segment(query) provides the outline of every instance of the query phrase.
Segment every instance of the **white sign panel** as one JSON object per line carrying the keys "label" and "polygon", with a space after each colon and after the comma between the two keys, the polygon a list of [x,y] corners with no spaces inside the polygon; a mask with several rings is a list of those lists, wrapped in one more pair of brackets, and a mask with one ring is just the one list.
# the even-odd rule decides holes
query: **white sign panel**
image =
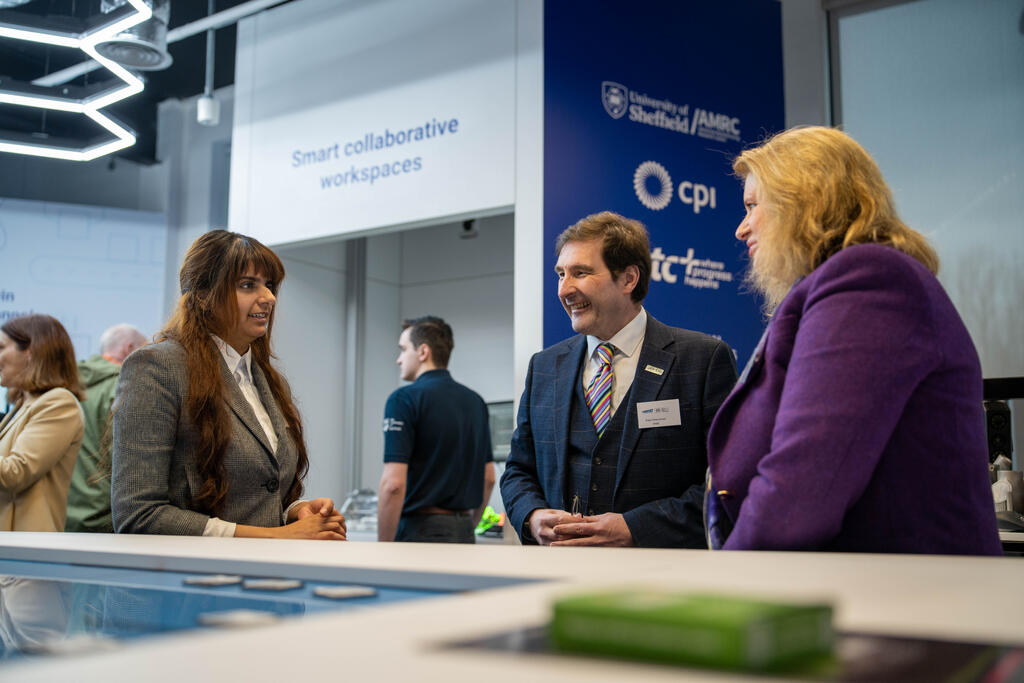
{"label": "white sign panel", "polygon": [[394,0],[376,3],[342,3],[335,0],[301,0],[242,22],[239,32],[231,177],[230,227],[274,245],[492,210],[514,202],[514,148],[515,4],[510,0]]}

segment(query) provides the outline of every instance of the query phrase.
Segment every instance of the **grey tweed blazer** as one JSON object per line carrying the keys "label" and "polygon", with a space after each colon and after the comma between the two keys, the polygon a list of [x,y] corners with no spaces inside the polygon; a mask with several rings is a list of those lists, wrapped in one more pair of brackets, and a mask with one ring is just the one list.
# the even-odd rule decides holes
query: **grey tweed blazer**
{"label": "grey tweed blazer", "polygon": [[[184,349],[175,341],[165,341],[136,350],[125,361],[119,374],[113,423],[112,512],[115,532],[191,535],[201,535],[210,516],[190,509],[190,500],[203,484],[194,455],[199,436],[186,408],[188,381]],[[283,414],[272,395],[262,372],[254,362],[252,366],[253,382],[279,439],[277,453],[272,452],[264,431],[223,360],[219,358],[230,412],[231,439],[223,460],[229,487],[220,517],[226,521],[265,527],[281,526],[284,499],[295,478],[298,454]]]}

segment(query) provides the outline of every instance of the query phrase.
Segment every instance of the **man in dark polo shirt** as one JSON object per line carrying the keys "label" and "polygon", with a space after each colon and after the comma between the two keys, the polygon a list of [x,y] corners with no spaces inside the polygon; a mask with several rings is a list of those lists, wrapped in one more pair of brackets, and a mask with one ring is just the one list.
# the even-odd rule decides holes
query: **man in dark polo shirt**
{"label": "man in dark polo shirt", "polygon": [[486,405],[478,394],[454,381],[446,368],[454,344],[451,328],[440,318],[427,316],[404,322],[399,342],[400,353],[397,360],[402,379],[413,383],[393,391],[386,403],[383,426],[385,439],[384,468],[380,484],[378,504],[378,540],[386,541],[475,543],[475,528],[496,482]]}

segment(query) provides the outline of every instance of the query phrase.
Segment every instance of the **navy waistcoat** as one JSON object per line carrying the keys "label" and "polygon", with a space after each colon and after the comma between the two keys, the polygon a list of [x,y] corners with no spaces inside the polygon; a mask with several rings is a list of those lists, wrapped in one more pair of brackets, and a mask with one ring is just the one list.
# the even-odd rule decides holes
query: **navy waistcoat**
{"label": "navy waistcoat", "polygon": [[606,427],[602,437],[598,439],[582,385],[582,363],[576,377],[571,410],[570,431],[567,453],[568,465],[566,487],[565,510],[571,510],[574,496],[580,495],[579,510],[586,515],[595,515],[614,511],[614,493],[626,406],[629,402],[627,394]]}

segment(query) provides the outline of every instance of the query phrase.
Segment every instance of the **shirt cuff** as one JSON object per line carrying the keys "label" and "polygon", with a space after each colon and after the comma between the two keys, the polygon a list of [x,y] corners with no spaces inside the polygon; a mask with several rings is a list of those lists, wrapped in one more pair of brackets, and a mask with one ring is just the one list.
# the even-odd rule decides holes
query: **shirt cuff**
{"label": "shirt cuff", "polygon": [[282,517],[282,524],[284,525],[288,524],[288,517],[291,511],[296,507],[301,504],[308,502],[308,500],[300,499],[290,504],[287,509],[283,512]]}
{"label": "shirt cuff", "polygon": [[236,523],[226,521],[212,516],[206,523],[202,536],[231,537],[235,536],[236,527]]}

